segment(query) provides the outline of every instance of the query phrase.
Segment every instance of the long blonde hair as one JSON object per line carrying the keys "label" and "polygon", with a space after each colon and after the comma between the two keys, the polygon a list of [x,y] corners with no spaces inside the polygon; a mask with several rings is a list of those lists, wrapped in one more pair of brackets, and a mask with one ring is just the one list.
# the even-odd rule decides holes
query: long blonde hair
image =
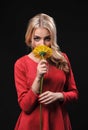
{"label": "long blonde hair", "polygon": [[50,60],[51,60],[51,62],[55,64],[57,67],[65,72],[69,72],[69,67],[68,62],[62,53],[58,44],[57,43],[57,34],[56,25],[54,19],[50,16],[46,14],[42,13],[35,15],[34,17],[29,20],[26,33],[25,36],[25,41],[27,45],[27,46],[31,47],[31,38],[34,30],[39,27],[43,27],[49,30],[49,31],[51,35],[51,39],[52,43],[51,42],[51,47],[53,51],[53,54]]}

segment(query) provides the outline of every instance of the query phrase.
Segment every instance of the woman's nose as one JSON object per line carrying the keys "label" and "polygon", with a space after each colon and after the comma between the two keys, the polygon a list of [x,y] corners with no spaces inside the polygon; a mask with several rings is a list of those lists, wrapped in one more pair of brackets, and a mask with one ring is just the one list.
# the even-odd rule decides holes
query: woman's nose
{"label": "woman's nose", "polygon": [[46,44],[45,43],[44,39],[42,39],[41,42],[42,45]]}

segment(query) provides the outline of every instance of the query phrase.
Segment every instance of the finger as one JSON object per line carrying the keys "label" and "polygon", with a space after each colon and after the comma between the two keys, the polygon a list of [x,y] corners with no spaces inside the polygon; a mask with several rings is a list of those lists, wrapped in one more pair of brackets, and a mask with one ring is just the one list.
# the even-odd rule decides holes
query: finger
{"label": "finger", "polygon": [[43,59],[43,60],[40,61],[40,64],[45,64],[43,63],[47,64],[47,61]]}
{"label": "finger", "polygon": [[43,96],[49,94],[50,92],[51,91],[46,91],[42,93],[38,96]]}
{"label": "finger", "polygon": [[40,98],[49,94],[49,91],[45,91],[47,92],[43,92],[43,93],[39,95]]}
{"label": "finger", "polygon": [[52,100],[53,99],[52,95],[48,94],[47,93],[49,92],[45,93],[40,96],[39,95],[39,99],[40,103],[42,101],[46,102],[44,101]]}
{"label": "finger", "polygon": [[49,99],[45,99],[39,102],[43,104],[48,104],[53,102],[54,101],[50,99],[52,98],[47,98]]}
{"label": "finger", "polygon": [[52,97],[47,97],[49,98],[46,97],[42,97],[44,98],[40,98],[39,101],[42,102],[46,102],[52,100]]}
{"label": "finger", "polygon": [[49,97],[45,96],[42,96],[44,97],[39,97],[39,101],[42,101],[47,99]]}

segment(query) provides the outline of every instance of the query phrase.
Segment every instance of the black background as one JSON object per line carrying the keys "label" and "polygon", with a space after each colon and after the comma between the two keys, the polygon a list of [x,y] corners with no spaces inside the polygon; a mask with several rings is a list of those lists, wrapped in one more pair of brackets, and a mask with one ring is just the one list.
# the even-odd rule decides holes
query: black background
{"label": "black background", "polygon": [[56,0],[51,1],[47,0],[37,1],[39,0],[32,1],[11,1],[6,1],[2,0],[4,1],[0,1],[0,130],[13,130],[19,114],[20,113],[20,109],[17,102],[17,97],[14,82],[14,78],[13,69],[16,59],[25,54],[27,49],[24,41],[24,37],[28,20],[36,14],[41,12],[46,13],[50,15],[55,19],[58,33],[57,32],[58,39],[58,43],[63,51],[66,52],[70,60],[74,74],[76,82],[79,92],[79,98],[78,102],[73,104],[69,105],[69,109],[68,107],[70,117],[72,124],[73,130],[87,129],[88,99],[87,100],[88,96],[87,90],[88,84],[87,74],[88,68],[87,56],[88,51],[87,47],[88,41],[88,3],[85,1],[72,1],[74,0],[68,1],[60,1],[60,2]]}

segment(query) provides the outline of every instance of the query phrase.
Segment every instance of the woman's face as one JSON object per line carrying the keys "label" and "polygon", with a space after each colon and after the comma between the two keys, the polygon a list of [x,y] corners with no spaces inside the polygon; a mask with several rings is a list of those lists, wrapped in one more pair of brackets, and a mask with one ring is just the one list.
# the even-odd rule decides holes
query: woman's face
{"label": "woman's face", "polygon": [[32,41],[31,46],[32,44],[32,48],[34,48],[39,45],[45,45],[49,47],[51,47],[51,37],[50,33],[47,29],[39,27],[40,28],[35,29],[32,36],[32,40],[30,41]]}

